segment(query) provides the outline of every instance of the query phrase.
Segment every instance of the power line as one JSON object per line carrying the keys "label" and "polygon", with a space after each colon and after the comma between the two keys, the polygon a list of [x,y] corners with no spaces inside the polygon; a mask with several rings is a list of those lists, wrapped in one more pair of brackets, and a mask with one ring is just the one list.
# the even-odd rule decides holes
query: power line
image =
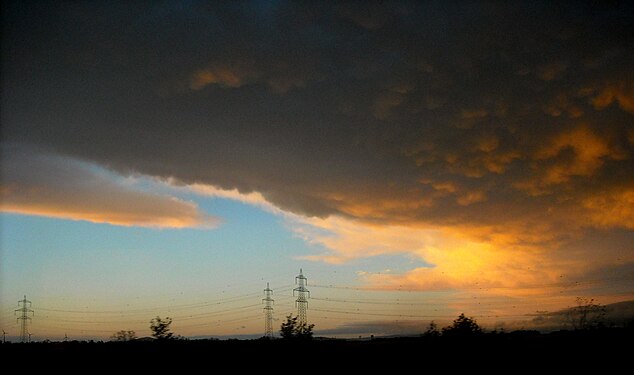
{"label": "power line", "polygon": [[59,329],[63,329],[72,334],[74,332],[89,332],[108,333],[112,333],[112,330],[103,330],[97,329],[79,328],[64,326],[57,326],[53,327],[49,327],[51,328],[43,327],[38,327],[38,331],[42,331],[42,335],[43,335],[47,332],[57,334],[59,334]]}
{"label": "power line", "polygon": [[233,297],[229,299],[213,301],[207,301],[195,304],[169,305],[160,306],[149,308],[125,310],[103,310],[99,311],[93,310],[74,310],[52,309],[41,308],[42,311],[55,312],[70,313],[93,314],[113,314],[128,315],[146,313],[161,310],[186,310],[211,306],[235,302],[250,299],[259,293],[251,293],[246,295],[238,297]]}
{"label": "power line", "polygon": [[189,315],[187,316],[174,316],[174,319],[187,320],[192,319],[196,319],[204,317],[209,317],[236,313],[236,311],[241,310],[248,309],[261,306],[261,304],[253,304],[236,307],[228,309],[221,310]]}
{"label": "power line", "polygon": [[[452,315],[419,315],[397,314],[371,313],[362,312],[358,311],[340,310],[323,309],[315,308],[312,310],[323,312],[337,313],[342,314],[356,315],[369,316],[383,316],[387,317],[408,318],[448,318],[455,317]],[[487,318],[510,317],[524,317],[529,316],[526,314],[517,314],[513,315],[479,315],[475,317],[482,318]]]}
{"label": "power line", "polygon": [[[240,318],[225,320],[221,321],[223,325],[227,323],[236,323],[244,321],[250,321],[255,319],[259,317],[261,317],[261,312],[257,312],[259,313],[248,316]],[[218,321],[216,322],[210,322],[191,324],[184,325],[180,325],[177,327],[182,328],[205,327],[205,326],[209,327],[210,326],[216,326],[214,327],[220,326],[221,323]]]}
{"label": "power line", "polygon": [[314,297],[311,299],[315,300],[329,302],[343,303],[358,304],[364,304],[387,305],[406,305],[410,306],[421,305],[429,305],[428,301],[425,303],[415,302],[409,303],[403,302],[381,301],[377,301],[353,300],[342,299],[326,298],[320,298]]}
{"label": "power line", "polygon": [[[255,292],[217,300],[205,301],[191,304],[169,305],[158,306],[150,308],[123,310],[71,310],[61,309],[39,308],[38,309],[43,311],[50,312],[85,314],[112,314],[118,316],[144,314],[164,310],[174,311],[195,309],[231,303],[246,300],[250,300],[255,296],[259,294],[259,292]],[[278,289],[282,291],[290,291],[292,285],[291,284],[284,286],[287,289]]]}
{"label": "power line", "polygon": [[[189,315],[179,315],[173,316],[173,319],[184,320],[188,320],[220,316],[230,314],[235,314],[237,311],[249,309],[253,310],[253,308],[261,306],[261,304],[251,304],[249,305],[240,306],[232,308],[221,310]],[[109,324],[116,323],[119,321],[113,320],[87,321],[83,320],[73,320],[61,319],[54,317],[45,316],[46,319],[51,321],[68,322],[82,323],[89,324]],[[141,320],[131,321],[127,320],[124,322],[135,323],[141,323],[146,322]]]}
{"label": "power line", "polygon": [[[496,286],[478,285],[477,281],[474,285],[469,286],[467,285],[458,287],[457,289],[462,290],[479,290],[520,289],[533,289],[551,287],[570,288],[579,287],[586,284],[594,284],[606,281],[625,281],[634,279],[634,274],[629,274],[631,275],[622,276],[599,278],[590,279],[575,281],[561,281],[552,283],[538,284],[531,284],[507,286]],[[321,288],[333,289],[354,290],[368,292],[401,292],[422,293],[437,292],[437,290],[429,290],[407,289],[402,288],[394,289],[381,289],[374,287],[364,287],[354,286],[336,285],[330,284],[326,285],[322,284],[311,284],[312,287]]]}
{"label": "power line", "polygon": [[[198,313],[192,314],[182,313],[173,317],[186,323],[178,328],[203,327],[222,327],[223,331],[232,323],[248,321],[249,328],[263,316],[260,308],[264,301],[265,335],[273,335],[273,295],[274,290],[277,302],[275,306],[279,313],[281,307],[284,312],[292,310],[291,300],[294,300],[300,322],[307,322],[306,311],[310,293],[307,288],[307,279],[300,268],[300,273],[296,278],[297,287],[287,286],[271,289],[268,282],[264,293],[266,297],[256,304],[239,305],[241,301],[253,301],[253,297],[261,292],[250,293],[194,303],[168,305],[161,307],[126,310],[70,310],[37,308],[51,314],[38,315],[38,322],[44,321],[48,327],[41,327],[46,331],[55,327],[59,329],[69,329],[72,336],[78,332],[111,332],[106,330],[92,329],[111,324],[134,323],[137,327],[146,322],[139,320],[132,316],[148,313],[155,313],[162,309],[178,311],[189,309],[198,309]],[[449,314],[427,315],[425,313],[435,314],[431,309],[420,310],[415,306],[428,305],[434,301],[466,301],[476,299],[482,302],[482,309],[478,308],[481,315],[474,315],[481,318],[526,317],[526,314],[507,315],[492,307],[505,302],[495,300],[488,302],[490,298],[501,298],[484,295],[475,297],[481,292],[469,292],[467,287],[465,293],[453,293],[442,298],[437,298],[433,291],[415,291],[429,294],[398,294],[409,290],[381,290],[341,285],[311,285],[321,288],[339,289],[360,292],[338,292],[333,290],[331,294],[339,294],[345,298],[312,298],[318,301],[318,306],[310,311],[322,312],[319,318],[338,321],[357,320],[369,320],[373,317],[384,317],[396,320],[403,319],[441,319],[455,317]],[[31,303],[24,295],[24,300],[18,302],[20,308],[14,311],[23,313],[17,320],[22,322],[22,341],[27,343],[29,334],[28,323],[34,311],[30,309]],[[573,291],[579,286],[601,282],[598,280],[586,280],[572,283],[561,282],[555,284],[523,285],[516,288],[523,289],[554,286],[565,288],[573,284]],[[602,280],[628,280],[632,277],[611,277]],[[77,314],[65,320],[61,313]],[[373,295],[359,293],[361,292],[381,292]],[[346,299],[345,295],[356,297],[373,297]],[[513,304],[522,304],[522,300],[512,300]],[[471,289],[502,289],[496,288],[477,287]],[[226,307],[216,311],[217,306]],[[561,304],[553,301],[544,303]],[[270,307],[266,300],[270,298]]]}

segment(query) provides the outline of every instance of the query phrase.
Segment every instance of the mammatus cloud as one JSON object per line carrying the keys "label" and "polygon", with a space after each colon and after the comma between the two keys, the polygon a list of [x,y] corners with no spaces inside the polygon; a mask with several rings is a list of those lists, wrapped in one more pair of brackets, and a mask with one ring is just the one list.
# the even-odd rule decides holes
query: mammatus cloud
{"label": "mammatus cloud", "polygon": [[245,80],[244,75],[228,67],[216,67],[214,68],[205,69],[195,72],[192,76],[190,86],[192,90],[199,90],[208,85],[217,84],[228,87],[239,87],[243,85]]}
{"label": "mammatus cloud", "polygon": [[622,227],[630,229],[634,229],[634,190],[630,189],[616,189],[609,194],[601,195],[587,198],[581,203],[585,208],[594,213],[591,215],[592,225],[603,228]]}
{"label": "mammatus cloud", "polygon": [[[627,158],[616,149],[610,147],[610,140],[601,137],[585,127],[580,127],[570,131],[561,133],[546,141],[544,147],[540,148],[533,156],[536,163],[536,169],[540,169],[541,176],[537,177],[537,184],[546,187],[553,185],[568,183],[574,176],[585,177],[591,177],[607,162],[611,159]],[[563,153],[569,153],[564,158]]]}
{"label": "mammatus cloud", "polygon": [[591,101],[595,109],[601,110],[611,105],[612,103],[617,102],[620,108],[630,113],[634,113],[634,87],[631,82],[625,81],[619,81],[621,82],[608,83],[598,91],[597,95],[593,97]]}
{"label": "mammatus cloud", "polygon": [[[619,264],[631,258],[634,176],[633,88],[632,5],[628,2],[600,5],[586,3],[560,7],[554,13],[547,3],[478,4],[467,11],[440,3],[404,3],[360,9],[324,3],[307,8],[288,1],[261,6],[249,3],[186,6],[131,4],[129,13],[85,5],[52,4],[46,9],[25,4],[11,4],[5,16],[12,17],[3,38],[3,83],[2,107],[3,141],[40,146],[70,158],[85,159],[123,174],[136,173],[187,186],[212,186],[211,196],[231,196],[297,216],[297,233],[326,250],[315,258],[338,263],[388,252],[418,256],[436,267],[412,270],[401,279],[383,279],[385,285],[409,284],[438,289],[488,274],[487,282],[521,286],[540,278],[551,280],[567,268],[586,273],[596,264]],[[610,239],[593,250],[587,245],[591,237]],[[176,23],[187,28],[165,28]]]}
{"label": "mammatus cloud", "polygon": [[293,76],[284,69],[273,69],[270,71],[264,71],[259,67],[234,64],[231,66],[225,65],[213,66],[197,70],[191,74],[189,86],[191,90],[200,90],[208,86],[212,86],[216,85],[222,88],[238,88],[245,85],[252,84],[263,84],[273,92],[279,94],[284,93],[293,88],[306,86],[308,78],[306,74]]}
{"label": "mammatus cloud", "polygon": [[160,228],[212,228],[219,224],[219,220],[200,211],[194,203],[168,196],[145,192],[128,185],[124,181],[96,166],[70,159],[48,154],[40,154],[10,147],[3,155],[3,184],[0,194],[0,211],[5,212],[111,224],[125,226],[136,226]]}

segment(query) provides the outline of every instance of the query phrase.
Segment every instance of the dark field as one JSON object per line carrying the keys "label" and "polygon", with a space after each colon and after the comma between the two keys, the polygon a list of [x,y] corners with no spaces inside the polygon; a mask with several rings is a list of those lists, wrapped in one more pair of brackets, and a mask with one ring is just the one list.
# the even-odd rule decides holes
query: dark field
{"label": "dark field", "polygon": [[264,373],[292,372],[313,369],[338,373],[342,370],[383,370],[410,369],[417,373],[425,373],[421,368],[441,369],[450,373],[459,370],[483,370],[495,372],[516,373],[555,370],[566,372],[579,371],[586,373],[612,371],[619,369],[628,373],[632,364],[634,329],[607,329],[594,331],[565,331],[543,334],[533,331],[520,331],[503,334],[487,334],[470,338],[451,337],[378,338],[368,341],[319,339],[307,341],[293,340],[192,340],[109,342],[59,342],[0,345],[3,362],[23,361],[31,370],[42,369],[75,372],[154,372],[195,370],[204,373],[239,373],[258,369]]}

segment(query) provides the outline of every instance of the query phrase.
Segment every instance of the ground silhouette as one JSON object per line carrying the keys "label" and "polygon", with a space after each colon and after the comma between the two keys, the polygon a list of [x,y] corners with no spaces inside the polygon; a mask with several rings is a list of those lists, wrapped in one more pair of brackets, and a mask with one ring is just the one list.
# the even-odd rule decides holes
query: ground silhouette
{"label": "ground silhouette", "polygon": [[205,369],[214,369],[222,363],[239,373],[267,364],[279,372],[311,366],[340,366],[332,369],[356,369],[387,370],[406,369],[408,365],[442,369],[450,372],[461,369],[480,369],[504,371],[535,369],[541,371],[545,368],[588,371],[592,369],[607,371],[615,366],[629,364],[629,344],[634,336],[634,328],[601,328],[592,330],[560,331],[544,334],[537,331],[516,331],[508,333],[484,333],[474,336],[428,336],[392,338],[377,338],[370,340],[351,340],[316,338],[309,340],[257,339],[253,340],[145,340],[98,342],[44,342],[23,344],[9,343],[0,345],[0,356],[15,361],[28,359],[31,366],[44,365],[48,368],[86,363],[90,366],[101,363],[113,366],[113,371],[118,371],[115,364],[121,364],[127,372],[137,369],[147,371],[182,371],[182,366],[201,366]]}

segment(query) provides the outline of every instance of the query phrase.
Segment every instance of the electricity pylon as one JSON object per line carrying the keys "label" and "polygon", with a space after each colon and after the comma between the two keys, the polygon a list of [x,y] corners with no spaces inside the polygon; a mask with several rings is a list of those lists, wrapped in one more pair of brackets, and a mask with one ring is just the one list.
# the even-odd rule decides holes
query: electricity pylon
{"label": "electricity pylon", "polygon": [[33,316],[34,312],[31,308],[32,303],[26,299],[26,296],[24,296],[24,300],[18,301],[18,305],[20,308],[15,310],[14,313],[19,312],[22,314],[17,318],[17,321],[21,321],[21,342],[26,343],[29,337],[28,328],[28,321],[33,319],[28,316],[30,312]]}
{"label": "electricity pylon", "polygon": [[269,338],[273,337],[273,307],[274,299],[271,298],[273,291],[269,288],[269,284],[267,281],[267,286],[265,290],[264,288],[265,297],[263,301],[265,304],[264,311],[265,325],[264,336]]}
{"label": "electricity pylon", "polygon": [[297,309],[298,323],[301,327],[302,324],[307,324],[307,307],[308,303],[307,298],[310,298],[310,291],[306,288],[307,282],[307,278],[303,274],[301,267],[300,269],[300,273],[295,279],[296,284],[299,286],[293,290],[293,296],[297,291],[297,298],[296,303]]}

